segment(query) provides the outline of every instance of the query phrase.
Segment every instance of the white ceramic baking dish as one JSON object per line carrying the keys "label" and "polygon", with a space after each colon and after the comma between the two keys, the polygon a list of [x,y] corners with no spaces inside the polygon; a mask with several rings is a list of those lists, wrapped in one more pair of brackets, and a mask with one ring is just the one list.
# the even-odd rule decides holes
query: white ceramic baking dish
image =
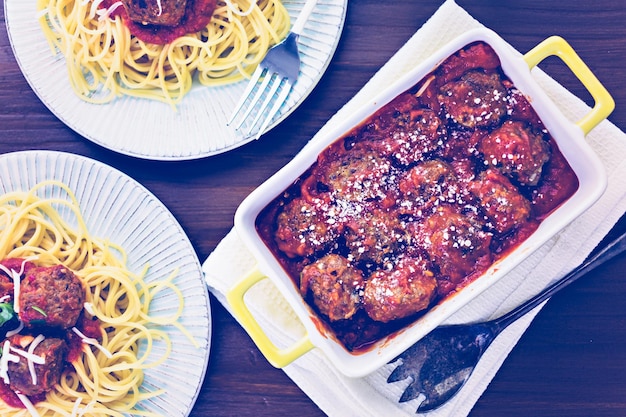
{"label": "white ceramic baking dish", "polygon": [[[610,114],[614,107],[613,100],[596,78],[565,41],[557,36],[549,38],[522,56],[494,32],[484,28],[466,33],[449,44],[327,133],[311,142],[289,163],[249,195],[237,210],[235,217],[235,229],[258,261],[256,267],[226,295],[235,314],[267,359],[276,367],[284,367],[313,348],[320,348],[341,373],[351,377],[363,376],[386,364],[436,327],[461,307],[488,288],[593,204],[606,189],[606,176],[602,164],[585,140],[585,135]],[[492,47],[499,57],[504,72],[520,91],[526,95],[578,177],[580,185],[575,194],[542,222],[539,228],[510,254],[493,265],[482,275],[455,295],[445,299],[407,328],[380,341],[367,351],[353,354],[315,325],[319,320],[301,296],[297,288],[256,231],[255,221],[261,210],[286,189],[315,162],[319,153],[396,96],[414,85],[446,58],[474,41],[484,41]],[[255,320],[244,302],[244,295],[253,285],[266,277],[271,280],[289,303],[305,327],[307,334],[292,346],[281,349],[274,345]],[[590,92],[595,101],[593,109],[579,121],[573,122],[564,117],[532,77],[529,71],[547,57],[554,55],[560,57]]]}

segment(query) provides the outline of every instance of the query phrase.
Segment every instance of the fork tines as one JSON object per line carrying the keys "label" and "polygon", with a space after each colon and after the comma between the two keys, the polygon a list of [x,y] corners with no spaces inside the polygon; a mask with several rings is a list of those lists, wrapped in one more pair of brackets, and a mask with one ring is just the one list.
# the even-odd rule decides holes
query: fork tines
{"label": "fork tines", "polygon": [[[240,130],[242,127],[247,129],[245,134],[248,138],[253,135],[254,139],[258,139],[265,130],[272,120],[289,94],[291,88],[291,84],[288,78],[281,76],[269,68],[263,68],[260,64],[253,74],[241,98],[232,114],[230,119],[227,124],[231,125],[245,106],[245,112],[238,118],[238,122],[234,126],[235,130]],[[248,123],[248,118],[254,110],[256,115],[252,121]],[[262,83],[257,83],[262,77]],[[254,130],[257,125],[259,125],[258,129]]]}

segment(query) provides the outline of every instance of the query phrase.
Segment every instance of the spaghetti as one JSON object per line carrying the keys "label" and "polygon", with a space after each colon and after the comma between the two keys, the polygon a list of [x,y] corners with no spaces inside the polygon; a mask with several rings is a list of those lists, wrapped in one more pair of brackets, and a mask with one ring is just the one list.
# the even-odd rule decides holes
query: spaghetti
{"label": "spaghetti", "polygon": [[124,7],[118,4],[104,9],[104,0],[38,0],[39,22],[54,53],[61,52],[65,57],[71,86],[79,97],[90,103],[107,103],[122,95],[159,100],[174,106],[179,103],[195,82],[208,86],[222,85],[235,82],[249,77],[270,47],[285,37],[291,27],[288,12],[279,0],[238,0],[218,1],[210,23],[201,31],[184,35],[165,45],[149,44],[132,35],[115,9]]}
{"label": "spaghetti", "polygon": [[[144,392],[141,387],[146,369],[158,366],[168,359],[172,346],[165,326],[175,326],[195,342],[178,321],[183,312],[183,295],[174,283],[175,271],[165,280],[147,283],[144,279],[149,267],[137,274],[126,268],[127,258],[122,247],[90,235],[81,214],[79,205],[71,190],[61,182],[47,181],[37,185],[27,192],[13,192],[0,196],[0,259],[20,258],[42,267],[61,265],[73,271],[80,280],[85,290],[85,308],[83,313],[89,323],[96,323],[97,338],[83,334],[94,329],[81,331],[78,324],[71,329],[79,341],[75,354],[69,353],[67,359],[69,363],[61,374],[60,381],[40,399],[32,401],[17,394],[24,407],[12,406],[0,400],[0,416],[23,416],[27,410],[33,415],[46,416],[93,416],[154,415],[142,408],[139,402],[162,392]],[[165,316],[153,316],[150,312],[151,301],[160,291],[172,291],[180,302]],[[68,197],[40,198],[37,194],[51,189],[65,193]]]}

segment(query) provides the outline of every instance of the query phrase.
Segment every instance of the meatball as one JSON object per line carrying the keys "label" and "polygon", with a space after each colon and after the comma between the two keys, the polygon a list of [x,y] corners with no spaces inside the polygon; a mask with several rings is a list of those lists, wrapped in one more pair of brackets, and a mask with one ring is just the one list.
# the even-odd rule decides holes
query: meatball
{"label": "meatball", "polygon": [[340,228],[335,211],[331,205],[321,201],[313,203],[301,198],[296,198],[285,205],[277,216],[277,227],[274,237],[278,247],[285,255],[291,258],[309,256],[334,244],[340,233]]}
{"label": "meatball", "polygon": [[470,185],[470,190],[477,198],[483,211],[489,220],[488,226],[501,234],[507,233],[526,221],[530,217],[531,206],[530,201],[520,194],[517,188],[513,186],[506,176],[505,176],[496,169],[488,169],[482,173],[477,180]]}
{"label": "meatball", "polygon": [[407,245],[410,238],[406,231],[403,222],[392,212],[369,206],[364,209],[360,214],[349,219],[345,224],[346,229],[344,234],[346,246],[349,252],[350,259],[360,262],[382,263]]}
{"label": "meatball", "polygon": [[378,137],[359,143],[360,146],[367,146],[375,150],[382,155],[392,158],[398,165],[407,166],[424,159],[425,156],[438,150],[443,146],[445,135],[445,127],[443,122],[435,112],[426,108],[412,108],[405,111],[394,112],[393,116],[386,119],[394,122],[388,126],[383,125],[379,127]]}
{"label": "meatball", "polygon": [[428,308],[435,297],[437,292],[437,281],[427,262],[420,258],[400,257],[398,261],[388,268],[376,270],[368,279],[365,288],[363,298],[363,306],[369,317],[376,321],[386,322],[410,316]]}
{"label": "meatball", "polygon": [[543,139],[543,134],[536,134],[522,121],[506,121],[501,126],[482,138],[478,146],[479,150],[483,155],[486,164],[498,167],[504,174],[516,180],[519,184],[534,186],[539,182],[544,165],[550,158],[550,147],[547,141]]}
{"label": "meatball", "polygon": [[332,200],[344,203],[366,203],[374,201],[384,206],[393,204],[395,200],[394,181],[396,172],[389,159],[381,156],[372,150],[356,148],[349,152],[335,154],[332,159],[321,161],[317,174],[317,180],[328,188]]}
{"label": "meatball", "polygon": [[41,324],[65,329],[74,326],[83,308],[85,300],[85,290],[80,280],[73,272],[63,265],[57,265],[50,267],[40,267],[34,268],[27,273],[21,282],[19,301],[20,308],[19,317],[26,327],[33,327]]}
{"label": "meatball", "polygon": [[330,321],[342,320],[351,318],[360,306],[362,293],[364,285],[364,280],[360,270],[352,266],[346,258],[335,254],[329,254],[311,264],[304,267],[300,277],[300,292],[305,298],[311,292],[313,302],[320,312],[328,317]]}
{"label": "meatball", "polygon": [[481,71],[471,71],[462,76],[458,81],[453,81],[442,86],[438,97],[449,117],[456,123],[470,129],[490,127],[499,124],[507,112],[507,91],[497,73],[487,74]]}
{"label": "meatball", "polygon": [[462,203],[464,199],[464,193],[458,182],[452,166],[442,160],[432,159],[417,165],[409,170],[399,181],[399,190],[401,191],[406,203],[409,203],[417,213],[422,213],[432,209],[440,204],[447,203]]}
{"label": "meatball", "polygon": [[[36,379],[35,384],[30,373],[27,359],[19,355],[14,355],[19,358],[19,362],[15,363],[10,361],[8,364],[8,374],[10,382],[10,386],[12,390],[28,396],[42,394],[50,390],[57,384],[64,369],[68,348],[67,344],[64,340],[50,337],[45,339],[35,347],[33,353],[43,358],[45,362],[44,364],[34,364]],[[26,351],[33,340],[33,336],[26,336],[16,335],[7,340],[14,347]]]}
{"label": "meatball", "polygon": [[455,208],[451,206],[440,206],[437,211],[426,219],[422,226],[420,239],[432,262],[437,265],[442,275],[449,277],[454,283],[458,283],[466,276],[474,271],[480,261],[490,261],[491,254],[490,250],[491,234],[483,231],[482,226],[472,217],[461,213]]}
{"label": "meatball", "polygon": [[128,13],[130,19],[141,24],[150,24],[168,26],[173,26],[178,25],[185,14],[187,0],[161,0],[157,1],[137,0],[123,0],[123,3]]}

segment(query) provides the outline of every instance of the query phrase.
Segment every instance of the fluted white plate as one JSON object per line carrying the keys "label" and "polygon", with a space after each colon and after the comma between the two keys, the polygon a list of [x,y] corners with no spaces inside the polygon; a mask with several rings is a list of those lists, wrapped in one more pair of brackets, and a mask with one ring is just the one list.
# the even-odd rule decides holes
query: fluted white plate
{"label": "fluted white plate", "polygon": [[[196,400],[207,369],[212,331],[209,299],[198,258],[189,240],[180,225],[164,205],[150,192],[130,177],[104,164],[78,155],[49,151],[26,151],[0,155],[0,193],[15,191],[27,191],[40,182],[52,179],[64,182],[75,193],[90,234],[121,245],[127,252],[129,270],[140,273],[146,264],[150,266],[145,281],[162,280],[177,272],[174,282],[184,295],[184,309],[180,322],[191,334],[200,347],[197,347],[176,328],[165,327],[172,341],[172,351],[167,361],[160,366],[146,370],[142,390],[148,392],[164,389],[164,393],[154,398],[142,401],[140,407],[164,416],[188,416]],[[178,305],[178,299],[172,292],[162,292],[151,303],[151,312],[164,315],[172,314],[172,307]],[[68,198],[61,189],[47,187],[39,196]],[[60,215],[73,226],[76,219],[68,209],[59,208]],[[157,344],[154,349],[155,358],[160,357],[164,347]]]}
{"label": "fluted white plate", "polygon": [[[167,104],[156,101],[125,96],[103,105],[86,103],[76,96],[68,80],[65,58],[60,53],[53,55],[37,21],[36,0],[5,0],[5,19],[10,41],[19,65],[28,82],[44,104],[63,122],[82,136],[108,149],[139,158],[159,160],[185,160],[202,158],[231,150],[253,140],[225,124],[248,82],[244,81],[222,87],[207,87],[196,84],[175,111]],[[284,119],[300,105],[313,89],[325,71],[337,46],[345,19],[347,0],[319,0],[299,39],[302,63],[298,80],[267,130],[271,129]],[[294,22],[304,4],[305,0],[282,0]]]}

